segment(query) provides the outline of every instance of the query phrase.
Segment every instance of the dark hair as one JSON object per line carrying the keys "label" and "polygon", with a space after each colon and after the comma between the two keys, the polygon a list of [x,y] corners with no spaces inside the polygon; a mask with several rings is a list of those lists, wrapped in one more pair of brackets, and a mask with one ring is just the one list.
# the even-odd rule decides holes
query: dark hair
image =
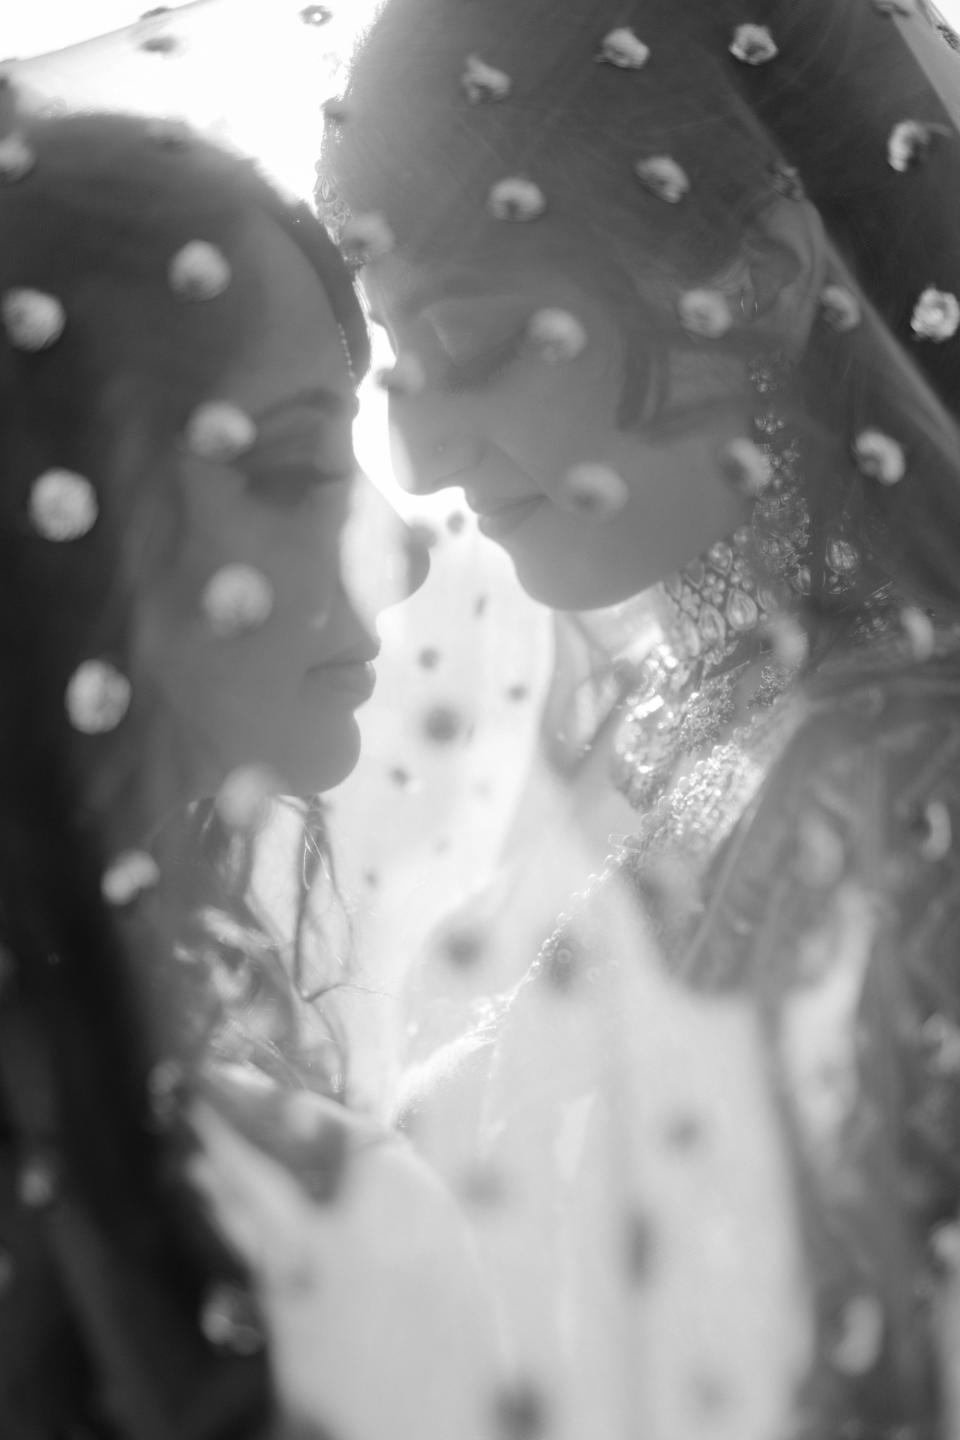
{"label": "dark hair", "polygon": [[[265,932],[247,903],[252,841],[227,831],[207,801],[176,818],[155,840],[164,879],[156,894],[118,913],[101,896],[107,859],[132,842],[142,823],[137,744],[156,698],[139,686],[120,730],[102,737],[77,734],[68,723],[63,692],[77,664],[95,654],[123,661],[141,573],[169,561],[180,541],[181,515],[171,461],[189,411],[211,392],[237,350],[256,335],[259,295],[244,276],[219,304],[171,305],[166,274],[170,255],[199,234],[228,254],[247,214],[266,213],[299,245],[327,293],[358,379],[370,361],[365,327],[345,266],[307,207],[287,205],[249,164],[195,138],[128,117],[89,115],[23,122],[22,134],[37,156],[33,172],[0,190],[0,292],[23,286],[57,295],[70,318],[62,337],[48,351],[24,353],[0,338],[0,951],[4,974],[0,1140],[23,1161],[53,1165],[71,1227],[54,1243],[53,1321],[72,1378],[53,1404],[51,1423],[95,1418],[82,1392],[90,1358],[122,1382],[114,1420],[139,1436],[154,1405],[183,1420],[182,1434],[244,1434],[264,1417],[261,1362],[214,1365],[195,1319],[209,1276],[234,1269],[206,1228],[177,1214],[190,1204],[170,1186],[177,1139],[157,1140],[183,1077],[212,1058],[252,1061],[281,1080],[339,1094],[347,1060],[332,1021],[327,1042],[302,1035],[301,1014],[323,996],[304,992],[298,973],[301,945],[311,930],[311,894],[329,853],[320,801],[302,804],[296,925],[287,950]],[[30,485],[53,466],[95,477],[100,515],[90,534],[66,545],[33,533],[26,517]],[[43,1344],[34,1374],[26,1360],[11,1426],[45,1413]],[[60,1311],[64,1282],[85,1338],[64,1325]],[[344,978],[336,962],[330,985]]]}
{"label": "dark hair", "polygon": [[[959,368],[950,346],[918,345],[908,327],[916,296],[930,283],[960,290],[956,214],[943,200],[957,182],[957,158],[945,143],[909,175],[896,174],[887,163],[887,138],[894,122],[909,117],[947,128],[948,118],[892,23],[858,0],[828,0],[800,7],[776,0],[762,9],[781,49],[775,64],[740,66],[728,52],[743,7],[728,0],[580,0],[560,6],[540,0],[389,0],[355,55],[342,119],[325,144],[324,164],[350,208],[383,211],[403,253],[415,262],[460,266],[530,255],[562,265],[618,319],[627,360],[618,423],[638,430],[668,413],[671,365],[679,353],[712,345],[684,333],[675,316],[679,291],[728,280],[751,265],[782,261],[763,224],[770,206],[807,194],[827,224],[822,262],[827,280],[847,281],[863,297],[864,319],[857,333],[839,336],[818,322],[774,402],[801,437],[810,525],[811,612],[849,613],[889,582],[919,603],[950,609],[960,605],[960,434],[956,422]],[[875,427],[895,434],[908,455],[909,479],[888,489],[861,478],[850,455],[857,431]],[[531,224],[503,225],[487,213],[489,186],[507,175],[527,175],[547,195],[548,213]],[[632,172],[636,159],[661,154],[673,156],[690,177],[691,191],[678,206],[643,193]],[[470,52],[511,76],[511,93],[497,102],[471,105],[459,80]],[[652,51],[639,75],[595,62],[603,35],[630,25]],[[833,586],[826,561],[829,540],[851,538],[867,555],[859,583],[850,590]],[[778,342],[739,324],[720,344],[753,359],[779,363]]]}

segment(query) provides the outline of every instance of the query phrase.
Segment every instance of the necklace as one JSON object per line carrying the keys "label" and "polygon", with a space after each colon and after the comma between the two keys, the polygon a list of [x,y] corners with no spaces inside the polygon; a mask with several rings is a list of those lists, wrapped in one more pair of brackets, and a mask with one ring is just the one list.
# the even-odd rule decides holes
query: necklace
{"label": "necklace", "polygon": [[664,636],[636,672],[636,685],[629,695],[615,748],[612,779],[633,807],[643,813],[655,805],[687,759],[717,743],[749,709],[770,706],[789,684],[796,668],[763,655],[763,632],[770,626],[771,596],[757,581],[750,560],[752,534],[744,528],[729,541],[720,542],[661,587],[660,606]]}

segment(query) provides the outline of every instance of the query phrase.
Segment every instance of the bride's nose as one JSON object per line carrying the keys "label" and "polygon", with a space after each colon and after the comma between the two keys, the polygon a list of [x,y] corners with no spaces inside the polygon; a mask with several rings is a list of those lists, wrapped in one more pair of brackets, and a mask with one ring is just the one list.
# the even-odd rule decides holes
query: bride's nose
{"label": "bride's nose", "polygon": [[391,402],[390,411],[390,444],[394,476],[402,488],[414,494],[431,494],[450,486],[462,485],[467,477],[479,464],[482,448],[478,439],[451,431],[452,416],[444,417],[442,407],[407,400]]}

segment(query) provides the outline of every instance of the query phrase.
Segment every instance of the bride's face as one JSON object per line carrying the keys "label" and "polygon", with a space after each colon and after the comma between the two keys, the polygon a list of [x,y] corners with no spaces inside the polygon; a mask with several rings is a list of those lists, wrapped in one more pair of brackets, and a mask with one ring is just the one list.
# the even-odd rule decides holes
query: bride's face
{"label": "bride's face", "polygon": [[[256,218],[232,258],[236,275],[254,272],[263,291],[257,342],[223,377],[217,396],[244,410],[257,426],[256,446],[229,465],[184,455],[179,463],[185,532],[174,565],[143,600],[137,639],[139,664],[148,666],[174,719],[174,740],[192,786],[208,792],[235,766],[256,763],[273,767],[291,791],[312,792],[338,783],[355,765],[360,748],[355,712],[371,694],[377,642],[344,579],[342,547],[358,485],[352,448],[353,386],[333,313],[318,278],[293,242],[266,217]],[[224,566],[249,566],[266,580],[272,603],[261,623],[238,634],[222,636],[203,605],[210,581]]]}
{"label": "bride's face", "polygon": [[[386,322],[398,351],[417,354],[428,377],[425,390],[390,402],[400,483],[418,491],[460,485],[484,532],[508,550],[523,586],[537,599],[564,610],[613,604],[658,582],[744,522],[746,502],[723,480],[718,459],[730,440],[750,433],[751,404],[743,360],[715,346],[688,353],[673,366],[670,409],[635,430],[622,429],[617,418],[626,373],[624,339],[616,317],[558,264],[471,266],[470,271],[416,268],[393,256],[372,265],[367,282],[374,311]],[[571,506],[565,479],[573,466],[600,465],[619,474],[626,486],[623,507],[604,517]],[[573,314],[587,336],[586,347],[572,359],[550,363],[525,338],[532,315],[547,307]]]}

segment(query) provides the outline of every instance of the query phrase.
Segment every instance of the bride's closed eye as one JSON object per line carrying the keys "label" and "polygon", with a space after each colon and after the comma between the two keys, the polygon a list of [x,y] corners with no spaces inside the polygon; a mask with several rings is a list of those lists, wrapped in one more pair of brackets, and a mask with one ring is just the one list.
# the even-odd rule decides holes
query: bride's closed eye
{"label": "bride's closed eye", "polygon": [[440,301],[421,312],[421,320],[428,326],[440,352],[435,382],[439,388],[453,393],[480,388],[498,378],[524,352],[530,313],[530,306],[512,297],[508,300],[472,298]]}
{"label": "bride's closed eye", "polygon": [[349,429],[339,421],[317,416],[313,409],[297,409],[267,415],[261,420],[256,445],[240,459],[238,466],[244,475],[248,493],[259,502],[276,508],[291,509],[303,504],[316,490],[348,481],[356,470]]}
{"label": "bride's closed eye", "polygon": [[297,508],[320,487],[341,485],[351,477],[342,471],[327,470],[317,463],[304,460],[262,459],[252,458],[242,467],[249,493],[260,502],[281,509]]}

